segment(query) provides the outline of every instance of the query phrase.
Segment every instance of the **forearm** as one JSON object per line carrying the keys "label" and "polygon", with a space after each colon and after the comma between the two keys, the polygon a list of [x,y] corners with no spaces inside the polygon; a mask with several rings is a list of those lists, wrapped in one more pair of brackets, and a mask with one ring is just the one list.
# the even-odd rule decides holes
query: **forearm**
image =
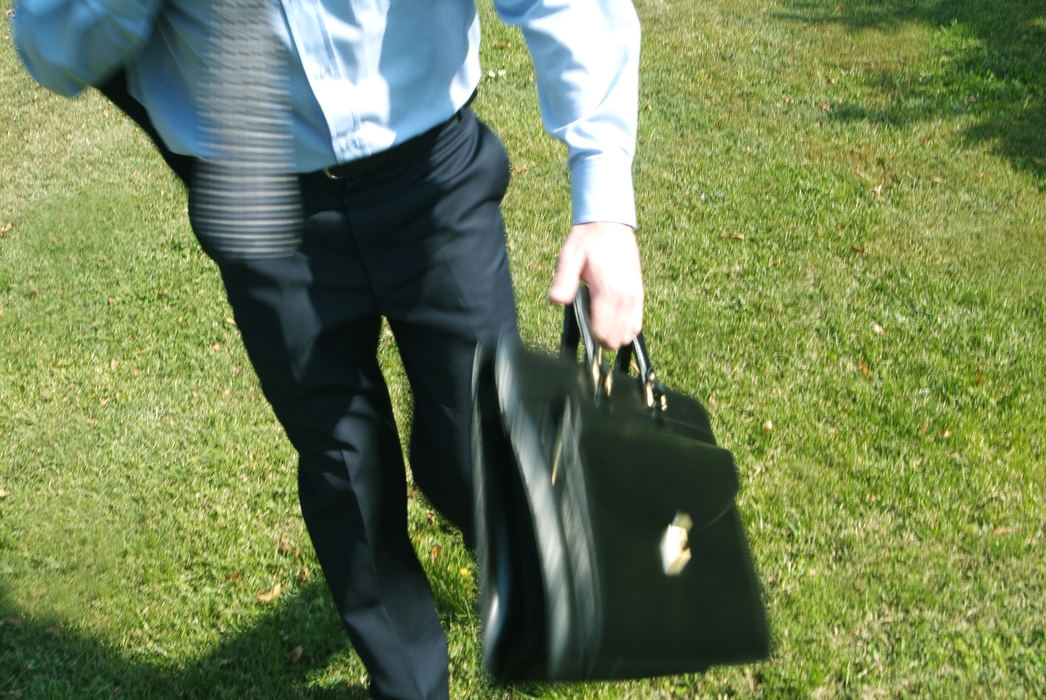
{"label": "forearm", "polygon": [[635,11],[629,0],[498,0],[495,4],[500,16],[508,23],[521,27],[535,66],[542,115],[547,131],[567,144],[572,178],[573,222],[608,221],[636,226],[631,170],[636,134],[640,32]]}
{"label": "forearm", "polygon": [[56,93],[69,96],[77,94],[90,85],[98,85],[123,65],[145,44],[151,34],[153,24],[163,0],[21,0],[15,8],[14,27],[15,41],[23,62],[36,81]]}

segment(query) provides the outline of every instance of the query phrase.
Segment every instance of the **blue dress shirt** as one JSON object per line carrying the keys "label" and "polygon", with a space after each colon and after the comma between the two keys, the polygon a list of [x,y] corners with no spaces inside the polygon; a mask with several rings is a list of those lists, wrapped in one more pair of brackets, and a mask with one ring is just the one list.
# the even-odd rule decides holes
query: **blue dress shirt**
{"label": "blue dress shirt", "polygon": [[[480,28],[474,0],[280,0],[273,13],[272,26],[288,50],[297,171],[307,172],[377,153],[422,133],[448,119],[466,103],[481,79],[479,56]],[[543,121],[548,132],[566,143],[572,180],[573,222],[606,221],[636,225],[631,169],[635,146],[640,28],[630,0],[493,0],[501,19],[521,29],[534,62]],[[38,83],[60,94],[74,95],[126,65],[129,92],[144,104],[167,146],[176,153],[201,156],[198,91],[202,74],[208,0],[18,0],[14,21],[16,42],[24,63]]]}

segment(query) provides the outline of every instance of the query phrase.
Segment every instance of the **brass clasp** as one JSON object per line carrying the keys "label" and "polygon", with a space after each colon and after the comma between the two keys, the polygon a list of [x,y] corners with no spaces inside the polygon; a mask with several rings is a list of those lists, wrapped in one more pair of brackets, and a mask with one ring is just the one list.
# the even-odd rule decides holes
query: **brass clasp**
{"label": "brass clasp", "polygon": [[658,408],[662,411],[667,410],[667,399],[664,387],[657,380],[655,372],[651,369],[644,381],[644,390],[646,402],[648,408]]}

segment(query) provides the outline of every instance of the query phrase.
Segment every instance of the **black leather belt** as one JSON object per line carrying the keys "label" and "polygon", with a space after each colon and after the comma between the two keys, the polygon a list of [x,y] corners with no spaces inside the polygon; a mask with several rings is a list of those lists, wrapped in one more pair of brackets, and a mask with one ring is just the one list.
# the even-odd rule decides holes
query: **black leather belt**
{"label": "black leather belt", "polygon": [[334,180],[357,178],[407,161],[414,155],[433,143],[445,129],[461,120],[463,112],[473,102],[471,97],[466,105],[448,120],[417,136],[376,154],[326,168],[321,171],[327,177]]}

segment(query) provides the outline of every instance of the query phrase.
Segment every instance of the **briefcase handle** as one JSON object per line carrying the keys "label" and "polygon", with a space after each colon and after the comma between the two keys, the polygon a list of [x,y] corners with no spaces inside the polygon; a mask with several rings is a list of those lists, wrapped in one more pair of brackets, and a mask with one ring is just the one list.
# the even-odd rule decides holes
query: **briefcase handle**
{"label": "briefcase handle", "polygon": [[[585,363],[589,365],[596,387],[603,386],[609,394],[611,383],[604,381],[609,374],[603,365],[602,350],[592,334],[590,320],[590,294],[587,286],[580,285],[574,303],[565,306],[563,331],[561,336],[560,357],[575,362],[579,342],[583,345]],[[647,406],[664,410],[667,406],[666,389],[658,380],[650,359],[644,336],[641,330],[632,342],[618,349],[614,369],[622,374],[629,374],[631,361],[634,356],[643,385]]]}

